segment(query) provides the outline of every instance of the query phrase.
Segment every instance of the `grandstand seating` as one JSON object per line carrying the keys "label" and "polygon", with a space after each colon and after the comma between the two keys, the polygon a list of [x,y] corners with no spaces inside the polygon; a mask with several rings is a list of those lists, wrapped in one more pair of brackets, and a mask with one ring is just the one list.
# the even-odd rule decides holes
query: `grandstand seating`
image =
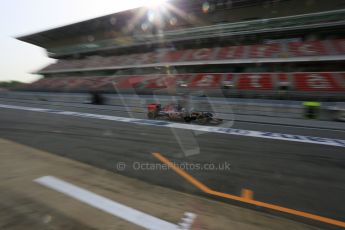
{"label": "grandstand seating", "polygon": [[[345,101],[345,75],[343,71],[343,63],[345,59],[345,42],[343,28],[345,24],[345,10],[319,0],[312,6],[299,9],[299,1],[274,1],[274,10],[268,10],[257,1],[230,1],[232,5],[216,4],[205,13],[203,3],[196,1],[180,1],[180,2],[190,7],[181,7],[181,11],[188,13],[188,17],[171,12],[157,22],[150,20],[150,10],[142,9],[144,13],[133,22],[131,18],[137,11],[131,11],[106,16],[18,38],[18,39],[46,48],[50,57],[57,58],[57,62],[36,72],[43,75],[43,79],[23,87],[23,90],[77,92],[93,91],[115,93],[160,94],[199,93],[214,96],[280,99],[323,100]],[[236,4],[255,4],[252,8],[232,8]]]}
{"label": "grandstand seating", "polygon": [[[344,88],[331,73],[321,73],[323,74],[315,73],[311,74],[305,73],[298,73],[293,76],[296,83],[296,89],[302,91],[337,91],[341,92],[341,91],[345,92]],[[341,73],[342,76],[344,76],[344,73]]]}
{"label": "grandstand seating", "polygon": [[132,67],[139,67],[152,66],[164,64],[175,65],[187,65],[200,64],[200,61],[206,61],[210,64],[235,63],[251,63],[255,58],[255,62],[278,62],[280,57],[282,62],[293,61],[297,58],[305,58],[304,61],[312,61],[323,60],[322,58],[329,60],[336,58],[335,60],[343,59],[345,54],[345,39],[339,39],[337,40],[309,41],[305,42],[294,42],[266,44],[210,48],[185,50],[165,51],[147,53],[105,57],[97,56],[89,56],[83,59],[66,60],[60,59],[57,63],[50,65],[38,72],[41,73],[66,72],[77,70],[87,70],[107,68],[110,69],[118,69]]}
{"label": "grandstand seating", "polygon": [[27,90],[42,91],[90,91],[95,90],[102,91],[115,92],[120,91],[124,92],[128,89],[142,90],[142,92],[166,89],[174,89],[185,88],[189,91],[208,90],[220,90],[241,92],[242,91],[270,91],[278,94],[281,90],[280,85],[288,86],[285,90],[288,92],[304,92],[315,93],[316,96],[318,92],[336,93],[345,97],[345,72],[325,72],[321,73],[313,72],[302,72],[300,73],[244,73],[240,74],[234,73],[220,73],[214,74],[210,73],[198,74],[162,75],[126,76],[108,77],[67,77],[45,78],[37,81],[27,86]]}

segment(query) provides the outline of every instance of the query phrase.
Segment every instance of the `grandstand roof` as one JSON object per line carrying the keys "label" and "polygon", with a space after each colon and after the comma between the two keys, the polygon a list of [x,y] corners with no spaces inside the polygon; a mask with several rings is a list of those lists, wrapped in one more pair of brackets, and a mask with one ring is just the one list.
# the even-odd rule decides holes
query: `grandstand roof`
{"label": "grandstand roof", "polygon": [[[128,10],[96,18],[63,26],[27,35],[17,37],[17,39],[26,42],[46,48],[45,46],[47,42],[77,35],[89,34],[96,31],[106,30],[110,28],[114,29],[117,25],[119,28],[131,17],[141,8],[136,8],[134,9]],[[111,24],[111,19],[116,16],[116,24]]]}
{"label": "grandstand roof", "polygon": [[[128,21],[132,17],[143,7],[133,9],[124,11],[88,20],[59,27],[27,35],[17,37],[17,39],[26,42],[46,48],[47,43],[77,35],[86,35],[91,34],[96,31],[105,31],[110,29],[116,29],[117,25],[119,30],[123,27],[124,23]],[[169,4],[173,4],[175,8],[184,9],[185,12],[188,8],[188,12],[201,11],[203,1],[195,0],[188,1],[182,0],[171,0]],[[222,10],[228,7],[233,9],[248,6],[262,4],[261,0],[232,0],[224,1],[222,0],[218,2],[228,2],[232,5],[221,6]],[[116,16],[116,23],[115,25],[111,23],[111,19]],[[219,1],[217,0],[210,0],[215,4]]]}
{"label": "grandstand roof", "polygon": [[[278,15],[271,16],[267,13],[258,13],[263,11],[264,7],[261,0],[208,0],[215,8],[214,13],[203,13],[202,6],[204,1],[196,0],[171,0],[170,4],[175,9],[183,9],[184,15],[188,15],[188,17],[179,18],[179,14],[173,10],[169,13],[175,14],[179,23],[173,27],[165,27],[164,30],[165,41],[174,41],[182,38],[195,39],[188,35],[197,35],[199,39],[204,36],[219,37],[219,31],[223,34],[232,35],[245,32],[238,30],[252,31],[256,28],[266,27],[265,30],[280,30],[288,24],[303,24],[297,26],[306,27],[310,27],[316,23],[317,27],[344,24],[343,10],[333,10],[339,6],[342,0],[336,1],[336,5],[325,6],[325,2],[321,0],[316,1],[321,5],[314,4],[314,6],[307,9],[293,10],[285,10],[286,6],[295,4],[298,0],[293,1],[283,0],[272,0],[272,2],[283,3],[280,7],[282,8],[282,16]],[[85,43],[90,43],[87,37],[96,33],[98,37],[92,39],[92,49],[95,49],[94,44],[98,47],[105,48],[104,42],[106,43],[110,41],[120,48],[119,42],[123,45],[123,41],[117,42],[114,38],[120,34],[131,19],[136,18],[144,7],[141,7],[112,14],[76,23],[28,35],[17,37],[18,40],[30,43],[47,49],[49,53],[60,55],[78,53],[74,46],[81,46],[85,51]],[[134,39],[133,44],[144,44],[157,40],[155,32],[148,34],[135,35],[124,32],[123,37],[129,36]],[[230,14],[225,10],[253,6],[257,6],[256,11],[258,14],[253,19],[246,16],[242,17],[243,12],[238,10],[237,14]],[[276,18],[273,20],[263,20],[261,19]],[[232,24],[243,21],[237,25]],[[83,35],[87,38],[84,42]],[[231,30],[225,26],[231,26]],[[290,26],[289,29],[297,29]],[[308,18],[308,22],[303,20]],[[289,21],[286,20],[289,15]],[[73,37],[78,39],[72,40]],[[91,49],[89,45],[87,49]],[[68,52],[64,51],[68,48]],[[292,20],[291,15],[294,15]]]}

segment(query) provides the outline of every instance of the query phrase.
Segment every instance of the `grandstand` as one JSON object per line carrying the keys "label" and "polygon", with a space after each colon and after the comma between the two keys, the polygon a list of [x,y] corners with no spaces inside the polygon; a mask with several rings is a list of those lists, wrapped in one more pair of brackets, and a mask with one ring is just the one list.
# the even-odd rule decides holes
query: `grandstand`
{"label": "grandstand", "polygon": [[36,72],[44,78],[19,89],[31,91],[76,92],[98,91],[108,93],[167,94],[172,95],[188,93],[199,95],[250,98],[259,98],[330,101],[345,101],[345,73],[344,69],[345,51],[345,0],[334,0],[331,4],[322,0],[305,1],[291,0],[271,0],[267,1],[249,0],[224,0],[194,1],[172,0],[157,8],[138,8],[54,29],[20,37],[17,39],[45,48],[49,56],[56,59],[56,62]]}

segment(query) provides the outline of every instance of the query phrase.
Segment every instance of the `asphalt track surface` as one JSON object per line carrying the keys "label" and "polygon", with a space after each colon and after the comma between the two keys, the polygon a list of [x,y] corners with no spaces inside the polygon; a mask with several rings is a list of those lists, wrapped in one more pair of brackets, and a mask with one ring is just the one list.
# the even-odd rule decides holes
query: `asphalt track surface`
{"label": "asphalt track surface", "polygon": [[[343,221],[345,221],[345,155],[344,148],[322,145],[274,140],[240,136],[209,133],[191,136],[191,132],[183,130],[178,131],[163,127],[147,126],[110,121],[8,109],[0,109],[0,137],[90,164],[105,169],[128,176],[138,178],[144,181],[168,187],[185,192],[207,196],[171,170],[137,170],[133,168],[134,162],[147,163],[160,163],[150,154],[157,151],[175,163],[210,163],[222,165],[225,161],[230,164],[230,170],[187,170],[190,174],[203,183],[214,190],[235,195],[240,195],[242,188],[253,190],[255,200],[266,202]],[[275,126],[236,122],[233,128],[276,132],[344,139],[344,132],[328,130],[309,129],[298,127]],[[66,106],[38,105],[34,106],[24,102],[8,102],[7,104],[103,114],[109,114],[117,116],[126,116],[123,112],[70,107]],[[257,208],[263,211],[272,213],[325,228],[337,229],[329,225],[264,209]],[[176,136],[180,139],[187,149],[200,148],[200,154],[185,157]],[[251,208],[255,207],[215,197],[209,197]],[[120,161],[126,164],[125,170],[117,170],[117,165]]]}

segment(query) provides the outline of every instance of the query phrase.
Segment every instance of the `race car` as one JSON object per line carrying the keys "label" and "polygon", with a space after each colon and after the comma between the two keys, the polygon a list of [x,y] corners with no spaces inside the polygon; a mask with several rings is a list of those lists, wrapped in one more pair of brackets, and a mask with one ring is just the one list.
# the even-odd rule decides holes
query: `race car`
{"label": "race car", "polygon": [[146,116],[150,119],[163,119],[175,121],[183,121],[188,123],[193,122],[195,122],[202,125],[207,124],[212,124],[216,125],[221,123],[223,119],[215,118],[214,118],[212,113],[210,112],[206,112],[188,111],[180,105],[178,104],[169,104],[162,107],[161,104],[151,103],[147,105],[148,112]]}

